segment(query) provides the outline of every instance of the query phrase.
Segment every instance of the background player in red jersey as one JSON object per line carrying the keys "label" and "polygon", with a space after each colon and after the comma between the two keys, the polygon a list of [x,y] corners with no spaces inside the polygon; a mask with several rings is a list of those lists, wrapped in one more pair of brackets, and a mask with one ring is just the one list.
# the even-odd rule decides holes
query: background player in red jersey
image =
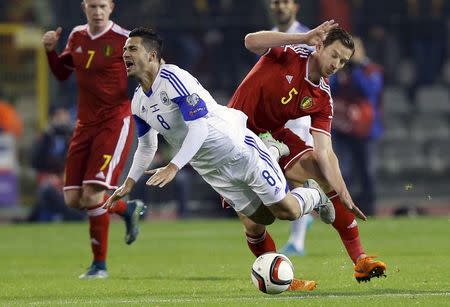
{"label": "background player in red jersey", "polygon": [[114,189],[125,162],[132,140],[132,134],[130,102],[127,96],[127,77],[122,58],[122,49],[129,32],[111,21],[109,17],[114,8],[113,0],[85,0],[80,4],[87,18],[87,24],[75,27],[70,34],[65,50],[59,56],[55,50],[62,31],[60,27],[54,31],[45,32],[42,40],[47,53],[48,60],[51,70],[59,80],[65,80],[75,71],[78,88],[78,116],[75,130],[69,149],[65,169],[64,197],[67,205],[74,208],[86,209],[89,217],[91,245],[94,258],[91,267],[79,278],[104,278],[108,276],[106,269],[106,261],[109,221],[109,212],[118,214],[124,218],[126,225],[125,243],[130,244],[136,239],[138,231],[138,220],[147,208],[139,201],[121,202],[109,211],[101,207],[106,199],[105,190]]}
{"label": "background player in red jersey", "polygon": [[[355,264],[355,277],[358,281],[365,280],[384,275],[385,264],[366,255],[361,245],[355,215],[364,220],[365,216],[354,204],[341,174],[337,158],[332,148],[330,129],[333,115],[333,107],[330,89],[326,78],[342,68],[350,59],[354,52],[354,45],[351,35],[339,28],[334,28],[327,32],[323,31],[323,41],[316,41],[316,51],[312,53],[305,49],[291,44],[302,43],[303,34],[264,31],[248,34],[245,39],[246,48],[259,55],[263,55],[243,81],[231,99],[229,106],[240,110],[248,115],[248,128],[257,133],[266,133],[265,142],[268,147],[277,147],[282,155],[283,147],[274,140],[281,140],[289,149],[279,162],[292,186],[301,186],[307,178],[313,178],[326,190],[335,207],[336,219],[333,225],[338,231],[349,254]],[[255,255],[275,250],[275,244],[263,225],[259,225],[244,217],[240,216],[246,230],[249,247]],[[284,126],[286,121],[308,115],[312,118],[310,130],[314,140],[314,148],[308,146],[295,134]],[[312,31],[321,30],[320,26]]]}

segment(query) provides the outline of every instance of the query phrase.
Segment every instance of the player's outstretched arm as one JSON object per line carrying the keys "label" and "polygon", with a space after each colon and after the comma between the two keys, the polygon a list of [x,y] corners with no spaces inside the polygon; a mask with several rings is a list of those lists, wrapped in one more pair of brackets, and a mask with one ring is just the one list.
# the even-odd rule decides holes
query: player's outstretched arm
{"label": "player's outstretched arm", "polygon": [[135,181],[129,177],[128,177],[120,187],[114,191],[114,193],[108,198],[103,206],[106,210],[107,209],[114,207],[117,201],[125,196],[130,193],[135,184]]}
{"label": "player's outstretched arm", "polygon": [[288,33],[273,31],[261,31],[247,34],[245,38],[245,45],[248,50],[257,54],[260,55],[264,54],[269,48],[293,44],[305,44],[314,46],[322,43],[329,31],[339,25],[333,21],[335,20],[331,20],[323,23],[319,26],[306,33]]}
{"label": "player's outstretched arm", "polygon": [[149,186],[157,186],[161,188],[165,186],[167,184],[171,182],[176,175],[179,170],[178,166],[171,162],[169,164],[164,167],[159,168],[151,170],[145,171],[146,174],[150,174],[152,175],[146,183]]}
{"label": "player's outstretched arm", "polygon": [[364,214],[354,203],[346,186],[339,167],[338,160],[332,148],[331,137],[320,132],[312,131],[312,135],[314,140],[314,155],[321,170],[330,185],[338,194],[343,204],[359,218],[363,220],[367,220],[367,218]]}
{"label": "player's outstretched arm", "polygon": [[209,131],[207,123],[205,118],[200,118],[195,120],[186,122],[188,128],[188,132],[184,140],[180,149],[167,166],[160,168],[144,172],[152,175],[146,184],[150,186],[156,186],[163,187],[167,184],[172,181],[178,171],[192,159],[202,146],[208,135]]}

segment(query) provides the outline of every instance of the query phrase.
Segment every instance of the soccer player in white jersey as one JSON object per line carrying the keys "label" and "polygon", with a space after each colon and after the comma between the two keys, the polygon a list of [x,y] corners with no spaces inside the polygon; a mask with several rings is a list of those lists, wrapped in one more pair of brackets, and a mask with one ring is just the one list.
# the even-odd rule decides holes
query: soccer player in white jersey
{"label": "soccer player in white jersey", "polygon": [[[166,166],[146,172],[152,175],[146,185],[163,187],[173,179],[179,170],[188,163],[234,208],[237,213],[265,225],[271,224],[276,218],[284,220],[294,220],[314,210],[318,211],[323,221],[331,224],[334,220],[334,210],[330,201],[314,181],[308,181],[309,188],[299,187],[290,191],[280,168],[260,139],[246,127],[246,116],[241,112],[217,104],[213,98],[190,73],[174,65],[161,64],[162,40],[150,29],[141,27],[131,31],[123,49],[123,55],[128,77],[136,78],[140,84],[136,90],[132,102],[132,112],[137,125],[139,142],[128,176],[125,181],[104,204],[107,209],[113,207],[115,202],[130,192],[136,182],[150,164],[157,149],[157,134],[160,133],[177,152],[171,161]],[[304,36],[305,42],[316,41],[328,27],[323,27]]]}

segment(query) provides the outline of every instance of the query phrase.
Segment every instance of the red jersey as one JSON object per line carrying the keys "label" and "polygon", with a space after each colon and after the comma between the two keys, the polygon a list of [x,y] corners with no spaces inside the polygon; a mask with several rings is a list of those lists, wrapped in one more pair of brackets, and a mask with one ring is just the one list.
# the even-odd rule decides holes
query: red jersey
{"label": "red jersey", "polygon": [[319,131],[330,135],[333,110],[330,88],[326,79],[321,78],[319,84],[312,83],[308,78],[308,64],[310,57],[310,51],[297,46],[273,47],[264,55],[259,60],[240,85],[231,99],[229,106],[242,111],[248,116],[247,127],[256,133],[270,132],[275,133],[283,128],[288,120],[295,119],[304,116],[311,116],[311,130]]}
{"label": "red jersey", "polygon": [[123,47],[128,36],[129,32],[111,21],[110,24],[105,31],[94,36],[89,33],[88,25],[83,25],[75,27],[72,31],[69,37],[68,42],[60,58],[66,66],[75,70],[79,92],[78,101],[78,118],[80,124],[93,125],[106,120],[114,118],[123,118],[131,114],[130,103],[127,93],[127,76],[125,66],[122,59]]}

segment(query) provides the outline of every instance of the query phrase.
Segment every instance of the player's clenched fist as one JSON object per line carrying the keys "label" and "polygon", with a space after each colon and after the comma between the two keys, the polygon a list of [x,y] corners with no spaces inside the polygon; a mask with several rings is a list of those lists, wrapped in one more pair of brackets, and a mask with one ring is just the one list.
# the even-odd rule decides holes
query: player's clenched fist
{"label": "player's clenched fist", "polygon": [[56,47],[58,41],[60,37],[62,30],[61,26],[60,28],[59,26],[57,29],[53,31],[49,31],[44,34],[42,40],[44,47],[45,48],[47,52],[53,51]]}

